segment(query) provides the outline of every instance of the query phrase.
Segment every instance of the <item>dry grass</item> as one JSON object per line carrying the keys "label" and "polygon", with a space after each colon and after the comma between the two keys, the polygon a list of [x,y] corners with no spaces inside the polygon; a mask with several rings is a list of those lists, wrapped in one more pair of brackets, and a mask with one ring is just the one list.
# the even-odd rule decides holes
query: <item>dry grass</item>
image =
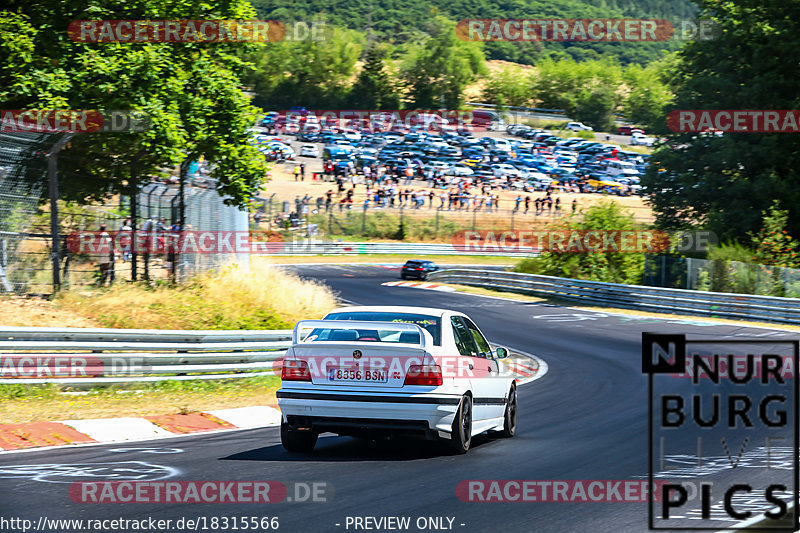
{"label": "dry grass", "polygon": [[64,310],[91,317],[107,327],[175,329],[277,329],[289,327],[301,319],[321,316],[336,306],[336,299],[331,290],[319,283],[302,279],[292,273],[273,267],[263,258],[252,258],[249,271],[235,266],[228,266],[217,272],[206,273],[181,286],[160,285],[153,288],[140,284],[118,285],[110,289],[85,292],[65,292],[57,300],[58,306]]}
{"label": "dry grass", "polygon": [[71,310],[62,309],[52,302],[43,298],[12,297],[0,299],[0,326],[68,327],[100,327],[101,325],[99,321]]}

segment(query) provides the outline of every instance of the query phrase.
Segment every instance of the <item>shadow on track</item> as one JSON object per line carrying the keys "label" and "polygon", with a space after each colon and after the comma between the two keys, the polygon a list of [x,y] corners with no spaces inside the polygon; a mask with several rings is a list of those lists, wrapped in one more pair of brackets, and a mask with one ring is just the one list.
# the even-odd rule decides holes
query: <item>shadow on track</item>
{"label": "shadow on track", "polygon": [[[234,454],[220,458],[220,460],[249,461],[310,462],[314,461],[323,462],[403,461],[438,458],[449,455],[442,443],[410,439],[395,439],[374,441],[350,437],[329,436],[320,438],[313,453],[289,453],[280,445],[267,446]],[[484,435],[473,437],[472,450],[495,440]]]}

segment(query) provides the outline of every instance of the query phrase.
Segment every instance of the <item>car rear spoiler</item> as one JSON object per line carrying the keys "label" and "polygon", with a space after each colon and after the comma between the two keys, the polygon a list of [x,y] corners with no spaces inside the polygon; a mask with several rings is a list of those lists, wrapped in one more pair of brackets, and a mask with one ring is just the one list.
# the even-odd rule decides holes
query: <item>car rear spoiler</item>
{"label": "car rear spoiler", "polygon": [[323,328],[328,329],[369,329],[385,331],[413,332],[419,334],[419,346],[424,349],[426,346],[426,334],[430,335],[423,328],[416,324],[401,322],[365,321],[337,320],[301,320],[293,327],[292,340],[293,344],[303,343],[300,339],[300,329],[307,329]]}

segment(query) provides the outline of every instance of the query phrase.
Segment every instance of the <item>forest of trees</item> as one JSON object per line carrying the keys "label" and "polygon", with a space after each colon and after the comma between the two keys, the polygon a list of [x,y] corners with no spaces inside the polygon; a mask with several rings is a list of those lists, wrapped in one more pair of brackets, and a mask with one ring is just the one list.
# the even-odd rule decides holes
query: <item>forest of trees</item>
{"label": "forest of trees", "polygon": [[[531,0],[511,3],[498,0],[403,0],[367,0],[311,0],[301,3],[290,0],[252,0],[252,4],[261,18],[288,21],[321,19],[333,26],[354,30],[363,34],[372,31],[377,40],[396,46],[415,41],[429,33],[428,22],[438,15],[454,22],[471,18],[493,19],[536,18],[631,18],[664,19],[674,22],[695,18],[698,8],[689,0],[602,0],[598,2],[590,0]],[[581,60],[615,57],[623,64],[634,63],[645,64],[662,56],[664,52],[677,50],[682,42],[672,41],[652,43],[518,43],[498,42],[486,43],[485,52],[486,59],[498,59],[533,65],[545,58],[570,58]]]}

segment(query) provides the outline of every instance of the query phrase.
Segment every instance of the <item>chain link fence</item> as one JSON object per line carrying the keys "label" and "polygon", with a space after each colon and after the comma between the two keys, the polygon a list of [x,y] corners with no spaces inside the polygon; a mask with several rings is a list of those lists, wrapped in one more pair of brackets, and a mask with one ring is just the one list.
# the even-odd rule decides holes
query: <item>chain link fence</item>
{"label": "chain link fence", "polygon": [[48,281],[42,277],[42,267],[48,267],[50,259],[49,229],[36,227],[35,220],[39,202],[47,187],[47,154],[60,136],[53,134],[23,132],[25,133],[0,133],[0,293],[18,293],[36,291],[39,281]]}
{"label": "chain link fence", "polygon": [[[185,230],[192,232],[213,232],[224,235],[241,235],[249,232],[247,211],[226,204],[214,188],[215,184],[210,180],[203,180],[203,186],[187,186],[184,193],[185,203]],[[245,268],[248,263],[247,252],[237,248],[232,251],[220,250],[214,253],[181,253],[143,254],[146,275],[158,278],[173,277],[177,282],[182,282],[199,273],[233,263]],[[152,182],[143,187],[139,195],[139,212],[142,219],[137,226],[146,234],[176,231],[180,218],[180,190],[177,184],[170,184],[159,182]]]}
{"label": "chain link fence", "polygon": [[[114,283],[122,280],[143,279],[147,280],[172,279],[181,282],[200,272],[234,262],[247,265],[242,253],[167,254],[140,252],[123,247],[105,252],[74,247],[76,235],[97,234],[103,227],[111,235],[121,232],[131,232],[130,197],[114,197],[103,206],[81,206],[58,201],[58,257],[54,258],[48,186],[48,155],[62,137],[62,133],[13,133],[1,132],[0,137],[0,294],[51,294],[54,289],[54,271],[58,269],[60,285],[65,288]],[[184,188],[186,230],[236,233],[248,231],[248,212],[226,205],[215,189],[216,184],[206,178],[198,178]],[[156,233],[164,228],[176,231],[180,216],[179,184],[153,182],[144,186],[138,196],[137,228],[140,233]],[[60,181],[75,178],[58,171]],[[132,266],[135,259],[139,266],[137,276]]]}
{"label": "chain link fence", "polygon": [[579,203],[572,204],[573,197],[565,194],[559,204],[536,204],[532,199],[526,206],[524,199],[518,203],[506,201],[491,206],[480,201],[442,199],[440,194],[398,198],[384,202],[366,201],[366,195],[354,195],[352,202],[347,201],[347,196],[333,197],[329,203],[325,195],[317,197],[296,197],[293,201],[271,198],[259,198],[256,229],[269,232],[281,232],[287,240],[308,236],[335,239],[339,238],[448,241],[459,231],[506,231],[544,229],[574,214],[580,214]]}
{"label": "chain link fence", "polygon": [[699,259],[660,255],[646,255],[643,285],[670,288],[680,288],[704,291],[772,296],[800,297],[800,269],[789,268],[733,261]]}

